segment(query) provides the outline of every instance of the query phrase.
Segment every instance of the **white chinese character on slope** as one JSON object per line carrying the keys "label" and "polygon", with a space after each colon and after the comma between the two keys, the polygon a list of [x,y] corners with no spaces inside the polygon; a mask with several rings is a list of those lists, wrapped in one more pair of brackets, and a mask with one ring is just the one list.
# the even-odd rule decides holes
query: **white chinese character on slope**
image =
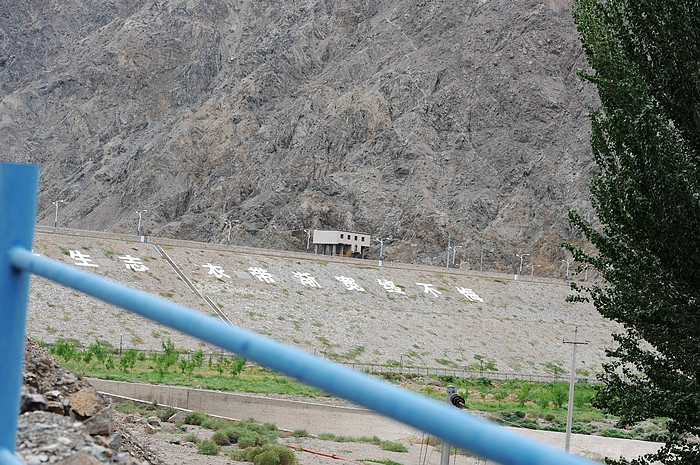
{"label": "white chinese character on slope", "polygon": [[418,283],[416,283],[416,285],[425,287],[424,288],[424,292],[433,295],[434,297],[438,297],[441,293],[440,291],[434,288],[432,284]]}
{"label": "white chinese character on slope", "polygon": [[248,271],[260,281],[263,281],[267,283],[273,283],[275,282],[271,274],[266,270],[262,268],[258,267],[248,267]]}
{"label": "white chinese character on slope", "polygon": [[348,290],[355,290],[363,292],[365,289],[356,283],[355,279],[350,277],[340,276],[341,277],[336,276],[335,278],[343,284],[347,289]]}
{"label": "white chinese character on slope", "polygon": [[387,280],[377,279],[377,280],[382,287],[389,293],[394,293],[401,294],[405,295],[405,293],[401,288],[396,286],[393,281]]}
{"label": "white chinese character on slope", "polygon": [[201,266],[208,269],[208,275],[212,275],[216,278],[220,279],[226,277],[224,278],[229,278],[231,277],[224,273],[223,267],[222,267],[218,265],[213,265],[209,263],[206,264]]}
{"label": "white chinese character on slope", "polygon": [[76,261],[77,266],[94,267],[98,267],[100,266],[94,263],[89,263],[91,262],[90,255],[84,254],[77,250],[70,250],[70,257]]}
{"label": "white chinese character on slope", "polygon": [[468,300],[473,301],[484,302],[484,300],[480,297],[471,289],[459,287],[456,287],[459,293],[466,297]]}
{"label": "white chinese character on slope", "polygon": [[320,284],[317,282],[315,277],[313,277],[308,273],[294,272],[293,275],[295,278],[299,279],[302,285],[310,287],[314,287],[321,288]]}
{"label": "white chinese character on slope", "polygon": [[149,270],[146,266],[142,264],[141,259],[136,257],[132,257],[128,254],[125,256],[119,256],[118,258],[124,262],[126,268],[135,271],[143,272]]}

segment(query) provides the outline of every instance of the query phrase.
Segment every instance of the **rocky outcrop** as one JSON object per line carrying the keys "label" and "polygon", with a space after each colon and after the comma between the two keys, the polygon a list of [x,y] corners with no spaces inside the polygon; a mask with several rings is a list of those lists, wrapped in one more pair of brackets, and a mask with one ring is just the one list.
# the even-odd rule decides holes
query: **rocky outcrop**
{"label": "rocky outcrop", "polygon": [[38,344],[27,338],[25,352],[20,414],[18,425],[18,439],[16,453],[26,464],[57,463],[64,465],[88,465],[102,463],[113,463],[131,465],[139,465],[141,460],[156,464],[163,463],[145,448],[132,440],[128,434],[114,422],[111,402],[95,390],[83,377],[68,371],[49,356]]}
{"label": "rocky outcrop", "polygon": [[497,271],[514,271],[516,251],[527,253],[542,272],[552,275],[564,256],[557,243],[573,237],[565,215],[569,206],[589,214],[587,186],[594,166],[588,145],[586,107],[594,102],[593,89],[584,87],[575,72],[586,65],[570,15],[570,0],[381,1],[321,0],[234,2],[222,0],[45,1],[40,4],[26,0],[0,5],[0,134],[6,159],[39,163],[42,167],[39,218],[44,225],[54,223],[52,201],[63,198],[59,223],[77,228],[136,233],[136,210],[148,209],[141,228],[146,234],[223,243],[226,239],[224,220],[237,219],[231,235],[235,244],[302,250],[307,239],[303,229],[341,228],[393,237],[387,252],[391,259],[426,264],[441,264],[449,240],[463,246],[458,261],[474,261],[483,250],[495,257]]}

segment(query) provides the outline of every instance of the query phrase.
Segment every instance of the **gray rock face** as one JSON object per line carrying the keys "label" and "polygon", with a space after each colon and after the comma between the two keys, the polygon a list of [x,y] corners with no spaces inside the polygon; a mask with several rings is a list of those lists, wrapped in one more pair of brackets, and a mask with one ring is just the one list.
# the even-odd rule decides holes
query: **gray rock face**
{"label": "gray rock face", "polygon": [[108,463],[131,465],[150,463],[157,465],[164,463],[147,450],[114,422],[111,402],[100,394],[82,377],[69,372],[46,353],[37,343],[27,337],[24,358],[20,416],[17,425],[17,435],[16,456],[26,464],[56,463],[66,465],[74,465]]}
{"label": "gray rock face", "polygon": [[76,228],[136,233],[136,210],[147,209],[141,228],[147,234],[220,243],[226,241],[225,219],[237,219],[231,235],[235,244],[302,250],[307,239],[303,229],[346,228],[395,238],[386,252],[391,259],[427,264],[443,264],[448,238],[464,247],[456,261],[475,261],[483,249],[498,258],[496,267],[505,272],[517,266],[512,252],[527,252],[543,273],[561,266],[560,240],[572,238],[565,212],[570,207],[589,213],[587,186],[594,166],[588,145],[586,107],[595,102],[594,94],[574,74],[586,65],[571,18],[569,0],[388,1],[320,0],[233,2],[221,0],[41,1],[27,0],[0,4],[0,134],[6,159],[39,163],[42,168],[39,223],[53,224],[55,199],[63,199],[58,223]]}

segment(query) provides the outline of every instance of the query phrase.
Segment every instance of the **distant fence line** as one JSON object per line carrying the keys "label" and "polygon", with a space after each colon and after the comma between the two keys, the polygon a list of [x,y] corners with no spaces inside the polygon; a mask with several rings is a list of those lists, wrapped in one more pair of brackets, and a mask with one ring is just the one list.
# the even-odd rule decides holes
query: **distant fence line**
{"label": "distant fence line", "polygon": [[[456,378],[485,378],[493,380],[515,380],[539,382],[569,382],[569,377],[563,371],[560,375],[545,373],[508,372],[493,370],[472,370],[467,368],[451,367],[435,367],[407,365],[335,361],[335,363],[342,365],[355,371],[369,373],[394,373],[402,375],[445,376],[452,376]],[[574,379],[578,383],[600,384],[600,382],[594,377],[579,376]],[[205,358],[227,356],[225,357],[236,356],[236,354],[222,351],[204,353]],[[157,349],[149,350],[134,348],[137,352],[147,354],[161,354],[165,351]],[[132,348],[124,348],[104,347],[108,350],[117,355]],[[193,351],[177,349],[181,355],[187,357],[192,355]],[[75,348],[85,351],[89,346],[75,345]],[[48,348],[54,347],[56,343],[43,343]]]}
{"label": "distant fence line", "polygon": [[[250,246],[232,244],[228,247],[225,243],[205,242],[155,236],[148,236],[148,243],[155,244],[165,247],[179,247],[193,249],[202,249],[233,252],[244,254],[256,255],[280,258],[291,258],[299,260],[316,261],[320,260],[343,264],[355,264],[359,262],[375,261],[375,258],[350,258],[339,256],[326,255],[290,250],[257,248]],[[524,274],[520,275],[510,270],[487,270],[452,268],[439,265],[392,261],[384,261],[382,267],[408,271],[429,271],[447,274],[457,274],[466,276],[551,285],[570,287],[569,281],[558,278]],[[36,231],[44,234],[69,236],[110,240],[134,241],[140,239],[133,234],[115,233],[111,232],[73,229],[64,227],[57,229],[48,226],[36,225]]]}
{"label": "distant fence line", "polygon": [[[453,376],[457,378],[486,378],[494,380],[518,380],[544,382],[568,381],[568,377],[564,374],[560,375],[528,373],[508,372],[489,370],[471,370],[466,368],[432,367],[400,365],[390,365],[349,362],[336,362],[354,370],[372,373],[395,373],[405,375],[418,375]],[[575,381],[593,384],[598,382],[595,377],[577,377]]]}

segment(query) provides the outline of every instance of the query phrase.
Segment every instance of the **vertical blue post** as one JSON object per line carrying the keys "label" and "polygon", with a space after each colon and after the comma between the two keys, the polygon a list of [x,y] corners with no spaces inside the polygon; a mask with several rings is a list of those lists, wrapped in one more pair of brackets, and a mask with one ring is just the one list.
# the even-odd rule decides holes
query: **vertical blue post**
{"label": "vertical blue post", "polygon": [[4,379],[0,383],[0,456],[5,460],[13,456],[17,438],[17,427],[20,405],[27,306],[29,287],[29,273],[16,270],[10,264],[8,253],[14,246],[32,250],[36,208],[39,170],[37,165],[6,163],[0,163],[0,371]]}

